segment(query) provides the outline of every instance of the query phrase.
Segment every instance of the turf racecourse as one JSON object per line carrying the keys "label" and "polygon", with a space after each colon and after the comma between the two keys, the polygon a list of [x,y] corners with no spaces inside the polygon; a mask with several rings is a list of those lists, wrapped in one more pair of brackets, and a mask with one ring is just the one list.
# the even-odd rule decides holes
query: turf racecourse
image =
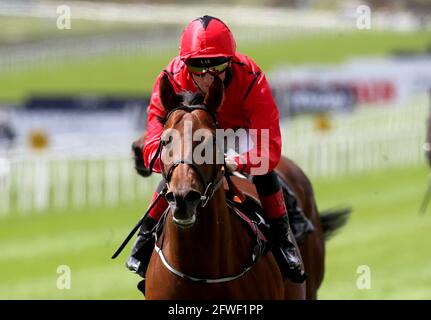
{"label": "turf racecourse", "polygon": [[[328,243],[325,281],[318,294],[320,299],[431,299],[431,261],[429,257],[431,212],[421,217],[417,213],[426,185],[428,170],[424,165],[419,167],[401,168],[337,179],[313,180],[319,208],[323,209],[342,204],[350,204],[354,210],[348,225]],[[135,288],[138,278],[122,267],[130,245],[117,260],[110,260],[111,255],[145,208],[147,199],[142,199],[142,203],[133,203],[113,208],[104,208],[22,215],[14,213],[0,219],[0,299],[141,299],[140,293]],[[71,269],[71,288],[63,290],[57,289],[57,267],[65,264]],[[357,268],[362,265],[369,266],[371,273],[371,289],[359,290],[356,285],[358,277]]]}
{"label": "turf racecourse", "polygon": [[[75,93],[138,94],[149,93],[153,87],[155,78],[177,52],[173,50],[168,52],[163,51],[158,54],[135,53],[120,55],[111,55],[81,59],[67,60],[63,63],[54,63],[50,61],[39,63],[36,68],[30,68],[14,69],[4,73],[0,72],[0,101],[18,101],[32,94]],[[313,33],[301,33],[272,42],[238,43],[238,51],[254,59],[265,73],[269,73],[280,65],[287,64],[292,65],[308,63],[339,63],[354,56],[380,56],[397,51],[408,51],[423,52],[429,45],[430,38],[428,33],[422,32],[401,33],[395,32],[345,31],[329,32],[321,32]]]}
{"label": "turf racecourse", "polygon": [[[354,211],[348,225],[328,243],[325,280],[319,294],[320,299],[431,299],[431,261],[429,257],[431,212],[421,217],[417,213],[426,186],[428,170],[425,166],[397,169],[337,179],[313,180],[319,208],[324,209],[341,204],[351,205]],[[146,208],[148,198],[142,201],[109,208],[86,209],[63,212],[51,212],[22,215],[15,213],[0,218],[0,299],[140,299],[142,295],[135,289],[138,278],[123,267],[130,245],[117,260],[110,260],[111,255]],[[41,64],[34,68],[14,70],[0,73],[0,100],[18,101],[33,93],[78,93],[87,92],[124,94],[149,92],[156,76],[177,51],[151,56],[140,54],[116,55],[66,62],[62,64]],[[337,63],[354,56],[383,55],[396,50],[423,51],[428,45],[430,37],[426,32],[409,33],[360,31],[324,33],[309,36],[301,35],[269,44],[238,44],[240,52],[252,56],[265,72],[274,70],[279,63],[297,64],[315,62]],[[66,264],[71,270],[71,290],[59,290],[56,285],[59,275],[56,268]],[[359,276],[357,267],[366,265],[371,272],[370,290],[359,290],[356,285]]]}

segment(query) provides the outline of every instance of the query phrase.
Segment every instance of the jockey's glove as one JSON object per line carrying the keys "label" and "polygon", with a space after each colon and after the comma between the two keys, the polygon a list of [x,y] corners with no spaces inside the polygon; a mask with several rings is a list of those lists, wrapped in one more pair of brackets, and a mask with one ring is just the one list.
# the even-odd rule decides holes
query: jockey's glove
{"label": "jockey's glove", "polygon": [[136,169],[137,173],[143,177],[148,177],[150,174],[149,170],[145,166],[143,158],[143,144],[142,142],[141,144],[139,140],[134,142],[133,141],[132,148],[135,166],[135,171]]}

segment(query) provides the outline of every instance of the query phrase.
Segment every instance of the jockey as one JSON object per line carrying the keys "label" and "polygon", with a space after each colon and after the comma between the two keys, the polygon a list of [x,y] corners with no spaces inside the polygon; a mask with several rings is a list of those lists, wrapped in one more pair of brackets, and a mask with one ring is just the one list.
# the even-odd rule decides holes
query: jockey
{"label": "jockey", "polygon": [[[280,250],[288,264],[288,270],[283,273],[294,282],[304,282],[304,276],[300,256],[292,240],[292,232],[289,226],[289,221],[282,189],[277,175],[273,170],[279,162],[281,155],[281,137],[279,123],[279,114],[265,75],[251,59],[237,52],[234,38],[228,27],[219,19],[209,16],[203,16],[189,23],[182,33],[179,56],[174,58],[156,80],[148,110],[148,122],[145,142],[141,144],[142,156],[140,160],[138,145],[134,144],[135,158],[138,164],[137,168],[142,166],[142,157],[146,168],[157,151],[163,127],[159,120],[166,114],[158,96],[160,77],[167,73],[177,93],[184,90],[194,92],[198,90],[205,95],[216,74],[223,81],[226,94],[223,103],[216,114],[220,127],[224,129],[268,129],[270,138],[269,145],[269,168],[265,174],[252,176],[252,180],[255,185],[268,222],[272,230],[272,241]],[[126,263],[128,268],[145,278],[145,274],[154,245],[154,238],[151,232],[169,204],[161,197],[154,207],[145,218],[131,254]],[[242,155],[226,158],[227,169],[232,172],[237,171],[249,174],[254,164],[245,162],[248,157]],[[306,234],[314,230],[310,222],[299,210],[294,216],[299,233]],[[156,160],[153,167],[154,172],[161,172],[160,163]],[[163,182],[154,193],[152,203],[164,186]]]}

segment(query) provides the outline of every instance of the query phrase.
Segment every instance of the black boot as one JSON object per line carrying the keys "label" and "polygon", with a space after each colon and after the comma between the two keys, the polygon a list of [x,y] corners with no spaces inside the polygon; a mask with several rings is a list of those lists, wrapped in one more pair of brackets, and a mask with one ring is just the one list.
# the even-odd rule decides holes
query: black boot
{"label": "black boot", "polygon": [[145,278],[146,271],[154,248],[155,243],[155,239],[153,233],[154,229],[158,222],[152,218],[148,214],[144,219],[143,223],[138,234],[138,236],[131,250],[131,253],[129,257],[126,262],[126,267],[130,270]]}
{"label": "black boot", "polygon": [[295,246],[291,237],[291,232],[289,224],[288,216],[287,214],[280,218],[268,220],[269,223],[272,230],[272,241],[275,246],[272,251],[279,264],[282,266],[281,269],[283,276],[288,278],[294,282],[301,283],[305,281],[306,275],[302,268],[302,262],[300,256]]}
{"label": "black boot", "polygon": [[305,241],[307,234],[314,232],[314,227],[310,220],[305,216],[301,210],[298,205],[296,196],[292,192],[286,188],[283,188],[283,194],[285,199],[288,212],[288,216],[291,223],[291,229],[297,243],[301,244]]}

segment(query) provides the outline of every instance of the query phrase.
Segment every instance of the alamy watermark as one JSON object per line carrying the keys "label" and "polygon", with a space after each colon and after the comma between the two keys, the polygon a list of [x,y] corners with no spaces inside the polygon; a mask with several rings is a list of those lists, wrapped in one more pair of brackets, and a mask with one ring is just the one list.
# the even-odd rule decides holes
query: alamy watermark
{"label": "alamy watermark", "polygon": [[268,129],[216,129],[215,134],[210,130],[203,128],[193,130],[192,121],[184,121],[182,131],[177,128],[169,128],[164,131],[161,138],[164,144],[164,148],[162,154],[162,160],[164,164],[168,165],[175,162],[192,163],[199,165],[208,164],[224,164],[225,157],[238,158],[239,163],[250,166],[250,174],[255,175],[262,175],[268,172],[269,166],[270,134]]}
{"label": "alamy watermark", "polygon": [[72,26],[71,25],[71,10],[69,6],[67,5],[61,5],[57,7],[57,11],[58,16],[56,21],[56,25],[59,30],[70,30]]}
{"label": "alamy watermark", "polygon": [[58,274],[56,282],[56,286],[58,290],[70,290],[71,288],[71,279],[72,281],[71,274],[71,270],[69,266],[67,265],[59,265],[56,270],[57,275]]}
{"label": "alamy watermark", "polygon": [[356,273],[360,275],[358,276],[356,282],[356,286],[358,290],[370,290],[371,288],[371,270],[369,266],[367,265],[361,265],[357,267],[356,272]]}
{"label": "alamy watermark", "polygon": [[371,9],[369,6],[365,5],[361,5],[356,8],[356,25],[357,29],[362,30],[367,29],[365,30],[371,29]]}

